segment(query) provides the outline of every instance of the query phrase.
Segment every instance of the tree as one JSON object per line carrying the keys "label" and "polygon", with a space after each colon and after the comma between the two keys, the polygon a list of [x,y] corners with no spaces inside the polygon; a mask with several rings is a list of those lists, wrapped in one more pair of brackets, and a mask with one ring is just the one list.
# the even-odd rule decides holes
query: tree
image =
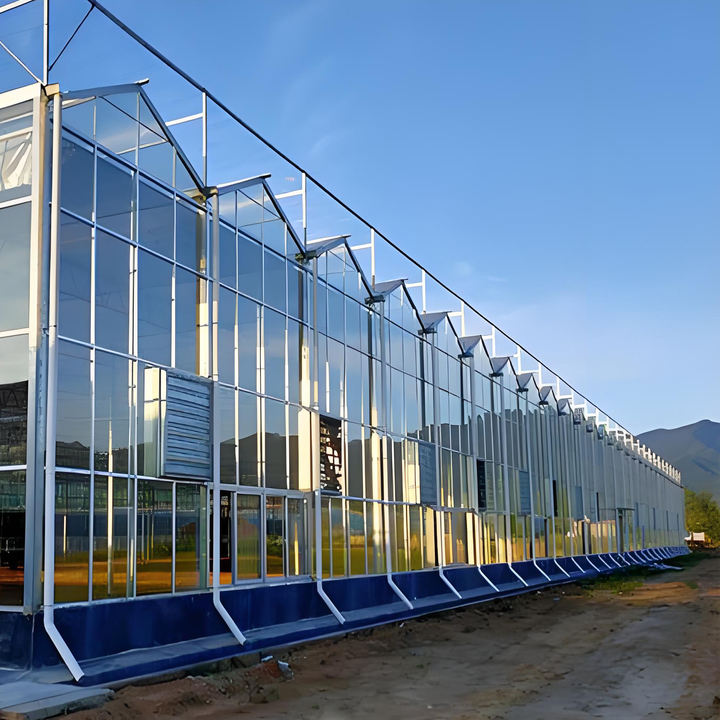
{"label": "tree", "polygon": [[686,526],[690,532],[705,532],[707,541],[712,545],[720,544],[720,508],[709,492],[702,492],[698,493],[686,488],[685,493],[685,504]]}

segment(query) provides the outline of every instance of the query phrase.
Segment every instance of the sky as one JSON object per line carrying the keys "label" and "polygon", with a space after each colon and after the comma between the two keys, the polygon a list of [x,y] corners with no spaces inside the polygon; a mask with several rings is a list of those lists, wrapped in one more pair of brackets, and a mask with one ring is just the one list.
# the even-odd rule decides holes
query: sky
{"label": "sky", "polygon": [[[720,418],[720,332],[720,4],[715,0],[542,0],[362,0],[276,0],[272,2],[161,0],[104,0],[107,7],[210,90],[262,134],[483,313],[634,433]],[[130,62],[123,46],[106,42],[109,24],[94,13],[75,39],[95,49],[97,60],[84,70],[90,78],[132,81],[143,68]],[[64,0],[57,27],[71,29],[87,8],[84,0]],[[55,69],[60,75],[81,57],[68,50]]]}

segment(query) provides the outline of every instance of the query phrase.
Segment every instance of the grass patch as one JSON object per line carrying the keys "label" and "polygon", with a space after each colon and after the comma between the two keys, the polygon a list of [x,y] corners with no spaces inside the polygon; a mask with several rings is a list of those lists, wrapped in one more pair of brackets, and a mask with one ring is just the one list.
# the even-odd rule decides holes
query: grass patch
{"label": "grass patch", "polygon": [[698,589],[698,583],[694,581],[684,581],[684,584],[691,589]]}

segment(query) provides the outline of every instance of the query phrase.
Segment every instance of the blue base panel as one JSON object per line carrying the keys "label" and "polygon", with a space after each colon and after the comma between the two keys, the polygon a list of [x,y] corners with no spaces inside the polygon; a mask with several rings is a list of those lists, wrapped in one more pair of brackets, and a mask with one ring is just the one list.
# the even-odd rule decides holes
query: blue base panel
{"label": "blue base panel", "polygon": [[[214,608],[210,592],[182,595],[149,597],[55,608],[55,623],[85,673],[79,684],[92,685],[159,673],[197,664],[330,636],[547,587],[654,562],[688,553],[686,547],[667,547],[651,553],[636,551],[499,564],[445,568],[442,576],[438,569],[393,574],[392,578],[400,593],[394,590],[385,575],[323,580],[323,589],[346,621],[341,625],[319,595],[314,581],[223,590],[221,601],[248,640],[239,646]],[[42,612],[31,616],[18,613],[0,613],[0,668],[0,682],[14,678],[21,669],[56,678],[63,664],[44,630]]]}

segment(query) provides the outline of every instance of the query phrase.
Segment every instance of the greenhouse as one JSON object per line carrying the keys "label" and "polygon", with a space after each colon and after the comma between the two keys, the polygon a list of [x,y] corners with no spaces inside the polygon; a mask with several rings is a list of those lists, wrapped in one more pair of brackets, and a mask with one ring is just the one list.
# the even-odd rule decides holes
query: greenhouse
{"label": "greenhouse", "polygon": [[[154,80],[83,86],[76,75],[41,71],[0,90],[0,648],[0,682],[30,668],[91,684],[146,674],[464,605],[667,558],[684,552],[684,494],[679,473],[414,262],[297,166],[253,131],[151,46],[142,50],[196,94],[197,112],[176,113],[164,89],[154,104]],[[0,4],[0,18],[44,10],[41,2]],[[95,1],[87,6],[122,35],[140,39]],[[252,140],[263,152],[234,152]]]}

